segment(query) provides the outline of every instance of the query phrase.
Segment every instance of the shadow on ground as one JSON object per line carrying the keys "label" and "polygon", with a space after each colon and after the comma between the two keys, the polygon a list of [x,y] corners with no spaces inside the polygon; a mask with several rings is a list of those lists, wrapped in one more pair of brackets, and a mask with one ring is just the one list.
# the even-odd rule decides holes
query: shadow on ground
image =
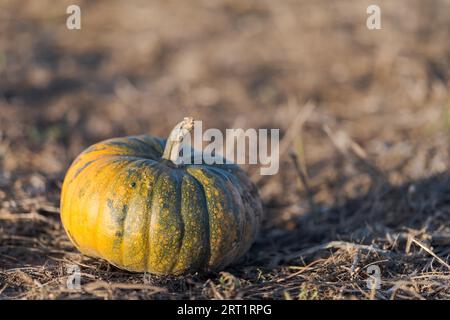
{"label": "shadow on ground", "polygon": [[[369,293],[364,288],[367,275],[364,268],[374,263],[380,266],[384,284],[375,296],[379,298],[390,298],[393,293],[405,298],[410,290],[396,286],[399,280],[403,284],[419,285],[410,277],[422,275],[426,280],[428,275],[446,271],[445,265],[436,260],[432,255],[407,239],[413,237],[436,255],[445,260],[449,253],[450,229],[449,223],[450,187],[450,174],[442,173],[423,179],[409,182],[399,186],[380,183],[371,188],[367,194],[354,199],[350,199],[335,207],[317,209],[279,224],[276,220],[268,220],[257,242],[242,262],[228,268],[223,272],[174,278],[128,273],[111,266],[105,262],[85,257],[77,253],[66,237],[59,221],[58,215],[41,208],[30,214],[17,214],[21,219],[2,221],[0,254],[2,262],[1,280],[4,284],[3,298],[24,297],[37,298],[120,298],[132,296],[146,298],[281,298],[292,297],[315,298],[314,292],[327,295],[338,292],[341,297],[356,296],[364,299]],[[82,291],[71,291],[65,288],[67,264],[79,264],[83,274]],[[448,289],[434,292],[436,296],[448,294]],[[443,284],[435,279],[433,285]],[[280,211],[279,207],[267,209]],[[334,285],[339,279],[340,285]]]}

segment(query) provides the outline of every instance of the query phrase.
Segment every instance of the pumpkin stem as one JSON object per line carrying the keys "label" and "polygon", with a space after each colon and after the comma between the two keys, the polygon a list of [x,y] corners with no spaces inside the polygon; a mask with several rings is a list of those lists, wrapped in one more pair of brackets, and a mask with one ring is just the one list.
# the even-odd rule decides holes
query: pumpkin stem
{"label": "pumpkin stem", "polygon": [[190,133],[194,126],[194,119],[191,117],[185,117],[183,121],[179,122],[173,129],[168,137],[162,158],[168,160],[172,161],[174,164],[177,161],[182,143],[186,135]]}

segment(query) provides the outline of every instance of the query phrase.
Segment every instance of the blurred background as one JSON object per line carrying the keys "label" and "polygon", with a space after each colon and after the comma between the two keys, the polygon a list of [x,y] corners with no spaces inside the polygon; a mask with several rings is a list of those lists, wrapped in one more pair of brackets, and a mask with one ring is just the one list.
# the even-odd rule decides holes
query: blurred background
{"label": "blurred background", "polygon": [[[266,222],[267,234],[279,237],[303,227],[301,217],[313,209],[322,212],[314,225],[329,221],[325,212],[346,204],[352,199],[371,195],[372,189],[383,190],[445,172],[449,166],[450,94],[450,0],[351,1],[299,0],[268,1],[146,1],[142,0],[52,1],[0,0],[0,201],[2,214],[37,212],[56,222],[59,202],[59,193],[64,173],[76,155],[91,144],[111,137],[147,133],[166,137],[173,125],[187,115],[203,121],[204,128],[281,128],[281,162],[279,175],[260,177],[257,168],[246,168],[260,190],[268,217]],[[388,208],[382,207],[372,218],[394,227],[415,225],[416,221],[404,220],[411,212],[403,209],[395,211],[395,198]],[[36,235],[45,239],[47,231],[31,231],[25,226],[0,222],[0,235],[11,238],[11,234]],[[81,6],[82,30],[67,30],[66,25],[66,7],[72,4]],[[367,30],[367,8],[371,3],[381,6],[381,30]],[[346,216],[333,215],[333,227],[324,231],[335,236]],[[52,238],[66,238],[57,224],[52,230]],[[4,269],[18,263],[4,258]],[[352,212],[361,215],[367,207],[358,206]],[[294,241],[291,234],[285,240],[301,247],[301,241]],[[306,234],[306,241],[319,241],[316,236]],[[8,252],[17,259],[20,254]]]}

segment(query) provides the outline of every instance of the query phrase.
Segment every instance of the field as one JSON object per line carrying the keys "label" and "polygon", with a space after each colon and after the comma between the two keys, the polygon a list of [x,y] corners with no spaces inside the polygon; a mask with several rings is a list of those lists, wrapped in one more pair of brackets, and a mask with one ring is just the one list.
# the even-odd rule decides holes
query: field
{"label": "field", "polygon": [[[450,299],[450,0],[377,0],[382,12],[382,30],[368,30],[366,8],[373,2],[364,0],[198,1],[76,1],[81,6],[82,30],[66,29],[66,7],[75,1],[29,1],[0,0],[0,299]],[[210,128],[280,128],[280,172],[273,176],[260,176],[258,165],[243,166],[259,188],[266,216],[260,236],[244,259],[220,272],[179,277],[159,277],[122,271],[103,261],[82,256],[69,241],[59,219],[60,191],[65,172],[75,157],[90,144],[112,137],[148,133],[163,137],[185,116],[192,116]],[[67,265],[79,265],[82,277],[80,290],[67,289]],[[379,271],[380,288],[373,287],[369,273]]]}

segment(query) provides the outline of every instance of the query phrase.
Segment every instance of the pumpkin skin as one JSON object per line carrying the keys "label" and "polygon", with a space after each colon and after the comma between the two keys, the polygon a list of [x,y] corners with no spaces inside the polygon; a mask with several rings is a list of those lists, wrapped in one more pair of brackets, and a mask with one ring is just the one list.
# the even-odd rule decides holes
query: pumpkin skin
{"label": "pumpkin skin", "polygon": [[234,262],[244,255],[256,238],[262,216],[262,207],[258,192],[243,170],[233,164],[195,165],[174,165],[171,161],[161,158],[166,143],[163,139],[147,135],[109,139],[93,145],[78,156],[67,172],[62,188],[61,205],[61,217],[63,225],[71,241],[85,255],[101,258],[122,269],[137,272],[146,272],[162,275],[175,275],[220,269]]}

